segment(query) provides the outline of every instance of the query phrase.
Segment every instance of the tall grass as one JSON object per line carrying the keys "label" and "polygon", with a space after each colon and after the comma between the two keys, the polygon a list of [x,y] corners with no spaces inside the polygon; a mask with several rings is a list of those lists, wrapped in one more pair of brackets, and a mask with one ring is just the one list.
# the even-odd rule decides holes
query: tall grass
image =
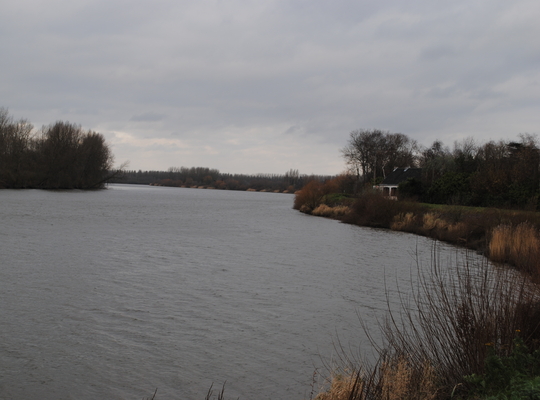
{"label": "tall grass", "polygon": [[[525,276],[507,268],[498,269],[484,261],[472,261],[467,258],[453,266],[444,266],[433,256],[432,266],[427,273],[420,274],[418,286],[412,288],[412,305],[403,299],[401,311],[388,311],[388,317],[380,327],[384,340],[382,345],[376,347],[379,357],[376,363],[370,365],[344,354],[340,381],[331,385],[317,400],[348,399],[352,400],[433,399],[465,398],[471,389],[464,376],[484,374],[485,361],[490,351],[501,356],[508,356],[512,352],[517,331],[531,351],[540,348],[540,297],[538,288]],[[334,397],[333,391],[342,393]]]}
{"label": "tall grass", "polygon": [[393,221],[390,227],[392,230],[403,231],[407,231],[413,227],[417,225],[417,220],[416,222],[417,216],[412,212],[405,213],[401,213],[393,217]]}
{"label": "tall grass", "polygon": [[313,215],[339,219],[344,216],[350,212],[350,208],[347,206],[334,206],[332,207],[325,204],[321,204],[314,209],[311,213]]}
{"label": "tall grass", "polygon": [[498,262],[507,262],[513,264],[519,269],[525,271],[536,279],[540,278],[540,235],[536,228],[529,222],[523,222],[516,226],[506,225],[508,224],[500,225],[493,229],[489,246],[489,253],[492,260]]}

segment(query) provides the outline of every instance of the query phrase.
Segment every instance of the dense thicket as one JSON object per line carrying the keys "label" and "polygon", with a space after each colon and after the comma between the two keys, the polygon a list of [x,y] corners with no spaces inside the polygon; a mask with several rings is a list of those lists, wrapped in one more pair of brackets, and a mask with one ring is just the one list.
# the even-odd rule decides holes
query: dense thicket
{"label": "dense thicket", "polygon": [[7,109],[0,109],[0,188],[11,188],[80,189],[100,188],[111,176],[113,157],[109,147],[101,134],[91,131],[85,131],[78,125],[60,121],[42,128],[40,132],[33,134],[33,126],[26,120],[15,121],[8,113]]}
{"label": "dense thicket", "polygon": [[237,190],[245,190],[249,189],[275,191],[286,191],[293,192],[301,188],[308,182],[312,180],[323,181],[332,178],[329,176],[301,175],[297,170],[291,169],[282,175],[278,174],[258,174],[254,175],[222,173],[218,170],[204,167],[172,167],[165,171],[125,171],[111,182],[138,184],[154,184],[175,187],[189,187],[198,186],[213,187],[218,189]]}
{"label": "dense thicket", "polygon": [[540,149],[536,136],[524,134],[519,135],[518,140],[509,140],[491,141],[484,144],[477,144],[471,138],[455,143],[452,151],[440,141],[436,141],[429,147],[419,146],[405,135],[373,130],[358,130],[351,133],[348,145],[341,151],[350,169],[365,188],[381,182],[395,167],[421,167],[423,172],[422,181],[406,182],[401,185],[399,191],[402,196],[414,197],[424,202],[444,204],[479,206],[516,207],[535,209],[539,206],[540,188]]}

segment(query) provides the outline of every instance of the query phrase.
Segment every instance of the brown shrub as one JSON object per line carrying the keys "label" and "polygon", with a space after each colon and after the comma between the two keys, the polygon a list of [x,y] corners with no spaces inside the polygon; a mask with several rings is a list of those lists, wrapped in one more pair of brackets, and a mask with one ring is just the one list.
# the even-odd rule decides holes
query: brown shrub
{"label": "brown shrub", "polygon": [[295,194],[295,196],[293,208],[299,210],[304,206],[304,210],[309,210],[309,213],[316,208],[321,202],[325,194],[324,188],[324,184],[316,180],[312,180],[305,185],[302,189]]}
{"label": "brown shrub", "polygon": [[299,210],[304,205],[311,211],[318,207],[318,206],[324,202],[325,196],[332,194],[343,194],[350,181],[351,177],[347,175],[340,175],[336,177],[323,182],[316,180],[312,180],[306,184],[303,188],[295,193],[295,198],[293,208]]}

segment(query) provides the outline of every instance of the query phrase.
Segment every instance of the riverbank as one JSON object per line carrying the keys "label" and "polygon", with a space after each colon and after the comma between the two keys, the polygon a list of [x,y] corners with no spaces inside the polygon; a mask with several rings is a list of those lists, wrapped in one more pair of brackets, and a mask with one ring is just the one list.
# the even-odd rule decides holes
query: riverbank
{"label": "riverbank", "polygon": [[368,365],[357,358],[351,360],[349,354],[342,355],[343,364],[330,379],[326,389],[315,400],[376,399],[521,399],[540,398],[540,247],[540,216],[536,212],[424,204],[390,200],[375,192],[368,192],[353,201],[346,199],[342,205],[321,195],[318,203],[300,203],[296,197],[295,208],[304,213],[337,219],[350,224],[408,232],[472,249],[485,255],[489,260],[513,265],[520,273],[511,268],[494,268],[486,261],[479,265],[439,265],[434,252],[432,271],[419,278],[420,286],[411,288],[413,295],[412,304],[403,299],[400,315],[390,312],[380,327],[384,345],[376,348],[379,357],[375,365]]}
{"label": "riverbank", "polygon": [[536,282],[540,281],[540,214],[535,212],[489,208],[438,205],[389,200],[377,192],[367,192],[353,201],[347,199],[348,204],[325,204],[325,197],[321,198],[320,204],[309,207],[304,204],[294,207],[305,213],[337,219],[350,224],[408,232],[465,247],[482,253],[492,261],[509,264],[528,275]]}

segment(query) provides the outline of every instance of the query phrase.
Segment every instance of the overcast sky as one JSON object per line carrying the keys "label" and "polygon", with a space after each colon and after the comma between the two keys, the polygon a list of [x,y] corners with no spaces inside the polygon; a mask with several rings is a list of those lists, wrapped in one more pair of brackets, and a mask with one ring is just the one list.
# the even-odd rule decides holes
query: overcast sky
{"label": "overcast sky", "polygon": [[455,0],[451,1],[421,0],[364,1],[316,0],[19,0],[0,3],[0,107],[6,107],[14,118],[26,118],[38,128],[61,119],[104,134],[115,153],[116,165],[129,160],[129,169],[165,170],[172,166],[205,166],[233,173],[283,173],[292,168],[304,173],[335,174],[345,170],[340,152],[352,130],[374,128],[403,133],[426,146],[438,138],[448,145],[469,135],[482,142],[492,139],[515,139],[519,133],[540,133],[540,2],[536,0]]}

